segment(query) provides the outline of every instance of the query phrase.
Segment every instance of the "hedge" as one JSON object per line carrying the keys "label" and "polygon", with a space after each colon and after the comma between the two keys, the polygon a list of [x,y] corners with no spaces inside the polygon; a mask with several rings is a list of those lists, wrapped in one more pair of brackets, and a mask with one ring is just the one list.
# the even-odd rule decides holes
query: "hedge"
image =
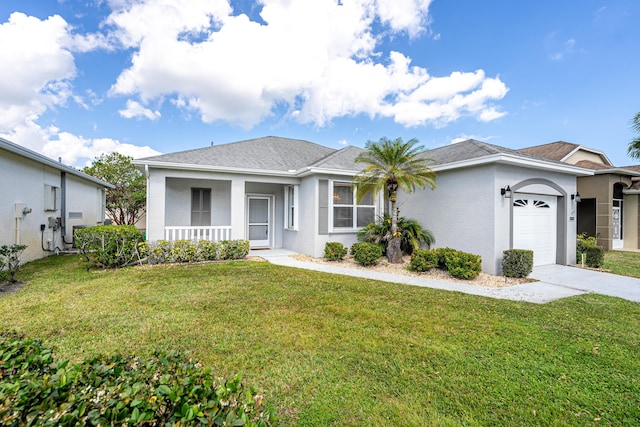
{"label": "hedge", "polygon": [[263,398],[255,388],[244,386],[239,375],[230,380],[218,377],[211,368],[203,368],[185,353],[158,351],[148,358],[120,355],[95,357],[74,365],[67,359],[56,359],[51,349],[43,346],[40,340],[21,337],[14,334],[0,335],[0,425],[7,426],[139,425],[179,425],[183,426],[214,425],[265,427],[275,425],[278,421],[274,413],[265,409]]}

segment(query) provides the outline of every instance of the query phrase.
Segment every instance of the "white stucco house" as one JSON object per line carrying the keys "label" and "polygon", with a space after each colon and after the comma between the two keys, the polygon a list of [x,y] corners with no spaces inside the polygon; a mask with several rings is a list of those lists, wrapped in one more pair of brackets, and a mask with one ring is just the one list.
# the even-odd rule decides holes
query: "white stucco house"
{"label": "white stucco house", "polygon": [[[261,138],[138,159],[133,162],[147,176],[147,240],[208,239],[249,239],[252,248],[283,248],[321,258],[327,241],[339,241],[348,246],[357,241],[357,230],[372,221],[386,209],[382,195],[366,198],[358,205],[355,201],[352,179],[362,167],[353,161],[363,149],[349,146],[338,150],[301,140],[273,137]],[[437,188],[398,196],[401,216],[415,218],[434,233],[437,247],[449,247],[482,255],[484,272],[500,273],[503,250],[511,248],[533,249],[535,264],[555,263],[566,264],[575,262],[575,205],[571,197],[576,191],[576,177],[592,175],[594,171],[472,140],[425,152],[425,157],[433,159],[429,166],[437,173]]]}
{"label": "white stucco house", "polygon": [[4,139],[0,137],[0,245],[25,244],[27,248],[22,256],[24,262],[44,257],[50,254],[71,248],[74,227],[90,226],[103,223],[105,216],[105,190],[114,187],[110,184],[85,174],[75,169]]}

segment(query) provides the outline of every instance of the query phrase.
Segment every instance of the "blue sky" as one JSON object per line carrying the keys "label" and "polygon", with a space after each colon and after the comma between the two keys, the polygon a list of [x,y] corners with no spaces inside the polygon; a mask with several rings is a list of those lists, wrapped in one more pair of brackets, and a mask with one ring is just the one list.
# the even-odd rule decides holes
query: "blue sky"
{"label": "blue sky", "polygon": [[519,2],[508,0],[264,0],[260,1],[194,0],[129,0],[41,1],[3,0],[0,4],[0,52],[5,66],[0,71],[0,136],[71,165],[82,166],[104,152],[116,151],[137,157],[201,147],[269,135],[303,139],[336,148],[386,137],[416,138],[429,149],[471,138],[515,149],[562,140],[603,151],[618,167],[635,163],[626,154],[632,117],[640,111],[640,3],[636,0],[582,0]]}

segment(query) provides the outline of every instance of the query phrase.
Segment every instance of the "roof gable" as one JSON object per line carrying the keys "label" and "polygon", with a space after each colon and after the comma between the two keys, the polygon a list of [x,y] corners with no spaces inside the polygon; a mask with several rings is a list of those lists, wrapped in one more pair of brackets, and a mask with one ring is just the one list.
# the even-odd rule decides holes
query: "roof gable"
{"label": "roof gable", "polygon": [[247,169],[282,171],[298,170],[315,162],[335,152],[336,150],[325,146],[302,140],[269,136],[265,137],[247,140],[155,156],[143,158],[137,160],[144,162],[148,161],[190,165],[198,165]]}
{"label": "roof gable", "polygon": [[[592,166],[599,163],[606,168],[614,166],[603,152],[602,152],[579,145],[562,141],[558,141],[551,143],[532,147],[524,148],[519,151],[539,156],[548,159],[564,162],[570,164],[579,165],[583,161]],[[589,168],[594,169],[593,167],[586,166]]]}

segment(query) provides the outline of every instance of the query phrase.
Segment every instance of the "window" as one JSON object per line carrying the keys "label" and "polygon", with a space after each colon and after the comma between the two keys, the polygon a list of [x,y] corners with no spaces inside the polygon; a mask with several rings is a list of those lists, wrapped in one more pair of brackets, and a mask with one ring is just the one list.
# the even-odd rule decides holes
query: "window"
{"label": "window", "polygon": [[211,226],[211,189],[207,188],[192,188],[191,211],[191,226]]}
{"label": "window", "polygon": [[363,197],[359,204],[356,203],[355,188],[351,183],[334,181],[332,185],[331,199],[333,219],[333,229],[353,229],[363,227],[375,220],[375,208],[373,195],[369,192]]}
{"label": "window", "polygon": [[44,195],[44,211],[55,211],[59,209],[60,203],[60,191],[59,187],[49,185],[45,184]]}
{"label": "window", "polygon": [[298,201],[298,185],[290,185],[285,187],[285,228],[291,230],[298,230],[298,213],[297,209]]}

